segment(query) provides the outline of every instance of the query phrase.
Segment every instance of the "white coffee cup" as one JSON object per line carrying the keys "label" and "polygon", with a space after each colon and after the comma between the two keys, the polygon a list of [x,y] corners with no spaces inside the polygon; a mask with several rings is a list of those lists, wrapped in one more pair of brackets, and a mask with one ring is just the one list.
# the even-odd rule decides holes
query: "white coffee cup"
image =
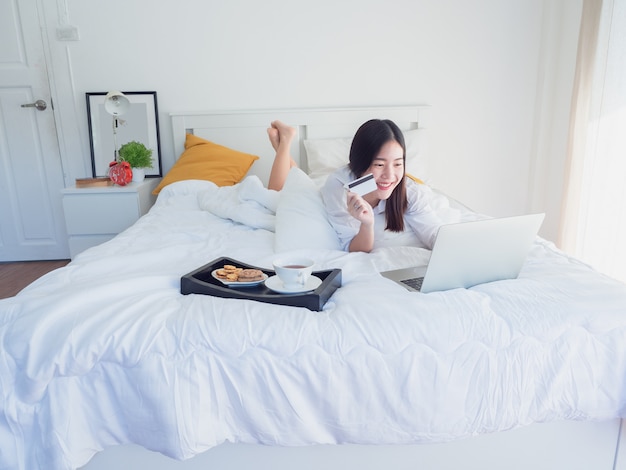
{"label": "white coffee cup", "polygon": [[298,289],[305,286],[311,275],[314,264],[314,260],[304,257],[295,257],[286,257],[274,260],[273,265],[276,273],[286,289]]}

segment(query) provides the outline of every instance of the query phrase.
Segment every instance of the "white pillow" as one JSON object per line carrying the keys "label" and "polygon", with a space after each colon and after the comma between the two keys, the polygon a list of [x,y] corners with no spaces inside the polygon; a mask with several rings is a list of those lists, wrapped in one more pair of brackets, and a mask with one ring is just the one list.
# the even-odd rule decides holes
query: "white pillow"
{"label": "white pillow", "polygon": [[275,251],[280,252],[302,249],[316,249],[341,250],[338,236],[329,221],[325,207],[318,189],[308,175],[298,168],[292,168],[289,173],[283,189],[279,193],[278,205],[276,210]]}
{"label": "white pillow", "polygon": [[308,173],[310,177],[314,179],[323,176],[327,176],[338,168],[347,165],[349,158],[349,153],[352,139],[348,138],[337,138],[335,139],[314,139],[304,140],[307,157]]}
{"label": "white pillow", "polygon": [[[315,139],[303,140],[306,151],[309,176],[319,185],[332,172],[348,163],[349,159],[349,154],[352,138],[337,138],[335,139]],[[415,129],[413,130],[403,131],[407,151],[406,172],[426,182],[428,181],[428,163],[425,157],[425,129]]]}

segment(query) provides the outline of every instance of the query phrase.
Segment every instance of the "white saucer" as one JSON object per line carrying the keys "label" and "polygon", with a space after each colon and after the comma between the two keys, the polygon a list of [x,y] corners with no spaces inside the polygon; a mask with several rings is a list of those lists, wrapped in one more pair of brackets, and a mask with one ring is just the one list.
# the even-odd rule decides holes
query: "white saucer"
{"label": "white saucer", "polygon": [[287,294],[296,293],[301,293],[310,291],[314,290],[321,285],[322,281],[321,279],[315,276],[311,275],[307,281],[305,285],[300,287],[291,289],[285,287],[283,283],[277,275],[274,275],[265,280],[265,285],[270,289],[278,293],[283,293]]}

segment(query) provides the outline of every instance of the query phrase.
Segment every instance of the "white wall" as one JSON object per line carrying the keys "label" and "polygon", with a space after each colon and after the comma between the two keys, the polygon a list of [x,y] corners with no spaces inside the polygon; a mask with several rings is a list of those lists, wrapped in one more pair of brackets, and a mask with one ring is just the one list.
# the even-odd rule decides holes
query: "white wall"
{"label": "white wall", "polygon": [[[174,160],[168,113],[174,111],[422,104],[432,105],[428,150],[434,161],[430,182],[479,211],[494,215],[507,215],[536,210],[550,211],[542,235],[555,239],[567,126],[562,125],[569,109],[581,0],[273,0],[179,0],[175,2],[131,1],[39,0],[44,8],[56,109],[67,181],[91,173],[84,92],[112,90],[157,90],[165,170]],[[80,41],[57,41],[56,28],[69,24],[78,27]]]}

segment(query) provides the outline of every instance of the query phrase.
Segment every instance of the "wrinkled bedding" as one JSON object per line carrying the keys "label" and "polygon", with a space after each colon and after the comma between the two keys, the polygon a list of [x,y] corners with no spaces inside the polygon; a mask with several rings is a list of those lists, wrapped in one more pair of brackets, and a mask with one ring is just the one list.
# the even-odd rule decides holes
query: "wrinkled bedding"
{"label": "wrinkled bedding", "polygon": [[181,276],[218,257],[226,256],[269,269],[275,253],[273,224],[261,228],[212,213],[206,199],[217,189],[205,182],[190,181],[165,188],[154,207],[133,226],[109,242],[82,253],[66,267],[46,275],[13,298],[0,301],[0,392],[0,467],[23,469],[73,469],[85,464],[97,451],[115,444],[134,443],[177,459],[186,459],[226,441],[291,446],[325,443],[393,444],[444,442],[551,420],[602,420],[625,416],[626,386],[626,287],[560,252],[544,240],[536,239],[519,279],[426,295],[410,293],[377,274],[380,270],[427,262],[428,252],[421,248],[389,247],[370,254],[349,254],[333,249],[298,249],[316,260],[316,269],[342,268],[343,283],[320,312],[256,302],[179,293]]}

